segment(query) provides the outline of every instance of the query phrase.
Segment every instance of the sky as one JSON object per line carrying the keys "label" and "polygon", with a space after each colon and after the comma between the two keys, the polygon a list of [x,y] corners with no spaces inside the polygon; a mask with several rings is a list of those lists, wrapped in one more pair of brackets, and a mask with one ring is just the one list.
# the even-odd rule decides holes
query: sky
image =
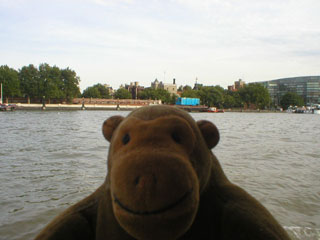
{"label": "sky", "polygon": [[81,90],[98,83],[109,84],[116,90],[122,84],[138,81],[140,85],[147,87],[156,79],[170,84],[174,77],[178,86],[183,85],[193,86],[195,82],[206,85],[219,85],[225,88],[241,78],[245,83],[300,76],[320,75],[320,0],[138,0],[0,0],[0,65],[7,65],[17,70],[30,64],[38,65],[44,63],[61,68],[72,68],[81,79],[80,86]]}

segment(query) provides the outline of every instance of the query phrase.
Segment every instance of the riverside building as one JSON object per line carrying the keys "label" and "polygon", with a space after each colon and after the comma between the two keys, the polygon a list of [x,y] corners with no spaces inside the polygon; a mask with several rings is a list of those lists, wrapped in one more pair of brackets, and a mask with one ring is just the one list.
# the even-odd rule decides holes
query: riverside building
{"label": "riverside building", "polygon": [[151,88],[154,89],[162,89],[166,90],[172,95],[177,94],[177,86],[175,80],[176,79],[173,79],[173,83],[172,84],[168,83],[164,83],[161,81],[159,82],[156,78],[154,82],[151,82]]}
{"label": "riverside building", "polygon": [[293,92],[296,93],[303,98],[306,105],[310,106],[313,104],[320,104],[320,76],[302,76],[304,77],[299,77],[285,78],[267,81],[260,82],[256,82],[264,85],[268,90],[273,103],[276,105],[280,105],[280,101],[283,95],[289,92]]}
{"label": "riverside building", "polygon": [[245,86],[245,82],[241,79],[237,80],[239,81],[235,81],[233,85],[228,86],[228,90],[231,91],[238,91],[239,89],[244,87]]}

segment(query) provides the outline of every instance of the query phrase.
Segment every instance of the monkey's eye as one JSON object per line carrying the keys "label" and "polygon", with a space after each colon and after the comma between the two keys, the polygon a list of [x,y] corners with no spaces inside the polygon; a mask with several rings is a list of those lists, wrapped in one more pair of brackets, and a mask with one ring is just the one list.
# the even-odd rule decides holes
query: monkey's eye
{"label": "monkey's eye", "polygon": [[126,145],[130,140],[130,136],[128,133],[124,135],[122,139],[123,144]]}
{"label": "monkey's eye", "polygon": [[182,141],[181,137],[177,132],[173,132],[171,135],[172,138],[176,143],[181,144],[181,140]]}

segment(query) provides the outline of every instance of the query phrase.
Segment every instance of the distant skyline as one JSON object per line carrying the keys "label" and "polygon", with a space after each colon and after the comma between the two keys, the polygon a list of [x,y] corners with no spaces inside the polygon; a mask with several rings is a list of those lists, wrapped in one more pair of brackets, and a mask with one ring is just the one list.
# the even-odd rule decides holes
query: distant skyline
{"label": "distant skyline", "polygon": [[197,78],[199,83],[206,85],[219,85],[225,88],[241,78],[247,83],[290,77],[320,75],[320,0],[262,0],[258,1],[252,0],[161,0],[63,0],[0,0],[0,65],[7,65],[16,69],[31,64],[37,65],[47,63],[62,68],[69,67],[75,71],[81,80],[80,85],[81,91],[97,83],[108,84],[117,89],[122,84],[138,81],[142,86],[149,86],[156,79],[170,84],[175,77],[177,85],[188,85],[193,86]]}

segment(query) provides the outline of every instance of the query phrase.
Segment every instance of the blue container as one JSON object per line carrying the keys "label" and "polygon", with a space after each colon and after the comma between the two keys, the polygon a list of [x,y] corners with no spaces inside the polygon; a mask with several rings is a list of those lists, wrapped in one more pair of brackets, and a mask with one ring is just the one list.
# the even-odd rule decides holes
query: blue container
{"label": "blue container", "polygon": [[184,97],[184,98],[179,97],[176,102],[176,105],[194,106],[196,106],[200,105],[200,99],[198,98],[188,98]]}

